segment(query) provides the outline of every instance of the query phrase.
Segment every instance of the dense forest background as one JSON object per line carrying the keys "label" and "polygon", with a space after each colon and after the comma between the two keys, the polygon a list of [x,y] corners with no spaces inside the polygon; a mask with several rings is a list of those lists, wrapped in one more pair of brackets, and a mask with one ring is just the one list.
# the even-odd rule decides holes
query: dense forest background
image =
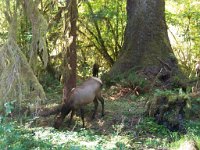
{"label": "dense forest background", "polygon": [[[162,0],[156,1],[152,0],[146,1],[138,0],[31,0],[0,0],[0,101],[0,148],[7,149],[109,149],[184,149],[186,145],[196,149],[200,148],[199,115],[200,101],[198,66],[200,55],[200,2],[196,0]],[[93,108],[92,104],[86,107],[86,128],[81,128],[80,119],[77,114],[72,127],[66,127],[66,122],[59,131],[52,128],[56,113],[60,110],[60,105],[69,95],[71,89],[79,85],[85,80],[92,76],[92,68],[95,63],[99,65],[99,76],[103,82],[102,94],[105,99],[105,115],[102,119],[98,114],[96,119],[91,121],[89,117]]]}

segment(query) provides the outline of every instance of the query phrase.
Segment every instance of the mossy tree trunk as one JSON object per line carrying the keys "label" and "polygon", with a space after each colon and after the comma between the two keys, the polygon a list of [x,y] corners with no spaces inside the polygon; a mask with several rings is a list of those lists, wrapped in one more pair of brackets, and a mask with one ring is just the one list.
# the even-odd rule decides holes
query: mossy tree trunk
{"label": "mossy tree trunk", "polygon": [[37,109],[41,102],[45,100],[46,98],[43,88],[39,82],[28,62],[27,59],[24,54],[21,50],[17,43],[17,32],[18,26],[17,22],[18,16],[18,11],[20,7],[21,1],[16,0],[14,4],[13,3],[14,7],[12,10],[11,4],[10,6],[11,1],[7,1],[5,2],[6,6],[6,10],[4,13],[7,20],[9,24],[8,39],[0,49],[0,110],[1,112],[5,106],[6,108],[5,104],[10,102],[12,101],[16,101],[16,105],[15,106],[20,109],[22,108],[22,104],[24,104],[28,107],[32,107],[35,108],[36,115],[37,113]]}
{"label": "mossy tree trunk", "polygon": [[164,0],[127,0],[127,24],[124,37],[124,43],[122,49],[121,54],[119,58],[111,69],[110,74],[112,76],[127,71],[132,68],[137,67],[144,68],[150,66],[159,66],[160,64],[159,59],[167,62],[176,64],[177,62],[172,59],[174,55],[170,44],[167,32],[167,28],[165,18],[165,4]]}
{"label": "mossy tree trunk", "polygon": [[30,54],[29,63],[35,73],[37,72],[38,60],[38,55],[41,60],[42,64],[43,67],[46,68],[48,61],[48,55],[46,43],[46,35],[48,27],[47,21],[46,20],[42,14],[40,12],[38,8],[40,1],[27,0],[23,0],[22,3],[23,8],[26,15],[31,23],[32,31],[32,38],[30,48]]}

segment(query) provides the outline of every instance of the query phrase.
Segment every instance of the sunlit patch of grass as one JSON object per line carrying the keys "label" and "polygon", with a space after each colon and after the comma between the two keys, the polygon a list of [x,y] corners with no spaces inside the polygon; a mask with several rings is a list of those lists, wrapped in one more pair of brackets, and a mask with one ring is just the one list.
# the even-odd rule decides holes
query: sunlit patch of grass
{"label": "sunlit patch of grass", "polygon": [[187,134],[180,136],[182,137],[178,140],[176,140],[170,144],[170,147],[173,149],[178,149],[179,146],[185,141],[194,140],[197,144],[198,147],[200,147],[200,121],[187,121],[185,124],[187,132]]}
{"label": "sunlit patch of grass", "polygon": [[197,142],[198,147],[200,147],[200,129],[199,131],[200,126],[200,122],[187,121],[185,124],[185,129],[186,127],[187,133],[185,134],[181,134],[177,132],[170,132],[168,129],[161,125],[159,125],[150,118],[143,118],[140,123],[133,128],[134,137],[135,137],[133,141],[134,141],[135,145],[137,145],[137,148],[139,148],[143,147],[144,149],[157,148],[167,148],[174,149],[174,150],[178,149],[183,142],[193,140]]}
{"label": "sunlit patch of grass", "polygon": [[186,141],[189,141],[194,140],[196,142],[198,147],[200,147],[200,137],[195,135],[186,134],[186,135],[181,136],[180,140],[175,141],[169,144],[171,145],[169,147],[174,150],[175,150],[179,149],[181,144],[182,144]]}
{"label": "sunlit patch of grass", "polygon": [[129,98],[123,99],[123,98],[116,101],[107,101],[105,107],[108,110],[112,111],[114,113],[121,114],[127,116],[132,116],[134,115],[141,114],[144,112],[144,108],[143,104],[139,110],[138,107],[134,104],[138,102],[136,102],[132,100],[127,99]]}
{"label": "sunlit patch of grass", "polygon": [[35,128],[25,128],[22,126],[18,126],[14,123],[9,123],[7,124],[2,124],[0,127],[0,134],[1,132],[0,139],[0,149],[4,148],[13,149],[38,149],[79,149],[83,150],[108,149],[130,149],[130,140],[128,136],[124,136],[117,134],[114,133],[109,135],[102,135],[98,134],[91,130],[81,129],[77,131],[58,131],[50,127],[41,128],[43,127]]}
{"label": "sunlit patch of grass", "polygon": [[138,146],[139,147],[144,147],[145,149],[154,148],[168,148],[170,144],[170,142],[175,141],[180,139],[180,135],[176,132],[170,132],[168,129],[161,125],[159,125],[151,118],[143,118],[137,125],[133,127],[134,140],[133,140]]}
{"label": "sunlit patch of grass", "polygon": [[128,145],[129,140],[126,136],[112,135],[110,136],[98,135],[92,131],[90,130],[81,129],[80,131],[67,131],[63,132],[57,131],[51,128],[33,128],[29,130],[31,130],[35,133],[34,137],[36,140],[40,140],[49,141],[54,145],[63,145],[64,147],[69,145],[72,146],[77,146],[82,149],[96,149],[97,147],[103,149],[113,149],[117,148],[120,144],[118,143],[120,143],[126,147],[130,147],[129,143]]}

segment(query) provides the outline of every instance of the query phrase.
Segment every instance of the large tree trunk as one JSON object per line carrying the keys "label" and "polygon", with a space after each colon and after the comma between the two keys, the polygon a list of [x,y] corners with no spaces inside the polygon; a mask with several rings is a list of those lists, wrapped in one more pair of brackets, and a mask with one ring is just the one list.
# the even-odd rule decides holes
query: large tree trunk
{"label": "large tree trunk", "polygon": [[76,86],[76,76],[77,60],[76,45],[77,33],[77,28],[76,24],[78,15],[77,2],[77,0],[69,0],[71,1],[66,0],[68,9],[68,16],[70,20],[70,27],[69,38],[73,37],[73,39],[69,46],[67,48],[66,55],[65,53],[64,60],[64,76],[63,74],[64,83],[63,98],[66,99],[68,94],[71,90],[73,88]]}
{"label": "large tree trunk", "polygon": [[110,74],[112,76],[118,73],[122,73],[136,67],[143,68],[150,66],[159,66],[162,62],[166,62],[166,64],[176,64],[177,62],[171,60],[175,60],[173,56],[174,56],[169,40],[167,32],[167,28],[165,20],[165,16],[164,12],[165,8],[165,4],[164,0],[127,0],[127,10],[128,20],[125,33],[125,38],[120,57],[111,69]]}

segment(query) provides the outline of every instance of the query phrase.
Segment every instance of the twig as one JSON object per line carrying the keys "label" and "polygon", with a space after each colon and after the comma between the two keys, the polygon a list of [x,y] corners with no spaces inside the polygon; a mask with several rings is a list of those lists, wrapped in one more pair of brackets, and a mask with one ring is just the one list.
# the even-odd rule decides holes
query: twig
{"label": "twig", "polygon": [[159,58],[157,56],[157,58],[161,64],[165,66],[167,70],[168,69],[170,72],[172,70],[170,66]]}
{"label": "twig", "polygon": [[152,83],[150,87],[150,91],[152,89],[155,84],[156,81],[158,77],[161,73],[163,70],[163,68],[160,69],[160,70],[155,77],[155,78]]}

